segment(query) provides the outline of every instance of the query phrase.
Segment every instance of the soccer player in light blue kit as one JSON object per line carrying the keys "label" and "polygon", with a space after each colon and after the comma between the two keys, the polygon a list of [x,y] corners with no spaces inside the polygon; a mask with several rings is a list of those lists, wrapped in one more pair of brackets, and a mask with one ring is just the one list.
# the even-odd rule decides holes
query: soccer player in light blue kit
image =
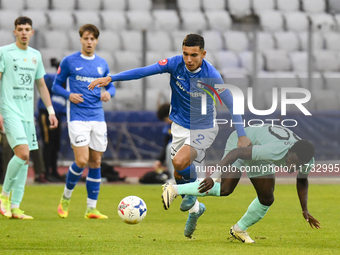
{"label": "soccer player in light blue kit", "polygon": [[[204,38],[197,34],[188,34],[183,42],[182,49],[183,55],[176,56],[162,60],[155,64],[145,67],[134,69],[103,78],[97,79],[90,84],[89,89],[93,89],[97,87],[105,86],[111,82],[137,79],[148,76],[167,72],[171,74],[170,83],[172,91],[170,118],[173,122],[171,129],[172,136],[173,135],[171,156],[175,171],[174,175],[177,183],[182,184],[195,181],[197,175],[195,170],[195,166],[202,166],[205,155],[205,150],[211,146],[218,132],[218,126],[214,125],[215,111],[214,98],[209,96],[217,93],[215,89],[215,84],[224,84],[220,74],[211,64],[204,59],[206,52],[204,49]],[[184,236],[191,237],[196,227],[197,220],[204,213],[205,209],[204,204],[198,202],[195,196],[185,196],[181,204],[180,208],[183,212],[189,210],[189,217],[185,227]],[[233,100],[229,90],[219,90],[219,96],[229,109],[234,123],[240,123],[235,125],[238,136],[238,146],[243,147],[250,145],[250,140],[246,137],[241,116],[233,114]],[[206,114],[202,114],[201,109],[202,99],[205,95],[206,99]]]}
{"label": "soccer player in light blue kit", "polygon": [[[28,46],[30,39],[34,33],[32,29],[32,20],[27,17],[18,17],[14,23],[15,27],[14,34],[16,38],[16,42],[12,44],[0,47],[0,80],[1,84],[0,97],[1,101],[0,106],[0,130],[5,129],[6,134],[9,144],[14,151],[14,155],[8,164],[5,178],[0,199],[0,211],[6,218],[25,219],[33,219],[33,217],[25,214],[19,207],[23,197],[27,176],[29,156],[31,150],[37,150],[38,148],[34,119],[34,83],[36,82],[38,90],[49,114],[50,128],[56,128],[58,124],[47,87],[44,80],[45,71],[40,52]],[[9,197],[12,191],[11,202]]]}
{"label": "soccer player in light blue kit", "polygon": [[[101,157],[107,146],[107,130],[102,103],[110,100],[114,96],[116,89],[111,82],[105,92],[101,93],[101,89],[97,88],[90,92],[87,87],[93,79],[109,76],[109,68],[107,62],[102,58],[93,53],[98,43],[99,31],[97,27],[91,24],[86,24],[79,29],[80,40],[82,47],[81,51],[68,56],[63,59],[59,67],[52,89],[53,92],[64,97],[69,100],[67,106],[67,115],[69,134],[70,139],[74,153],[75,161],[69,168],[67,176],[65,188],[58,207],[58,213],[61,218],[66,218],[68,215],[71,196],[75,186],[81,177],[84,168],[88,165],[89,167],[88,175],[86,179],[87,196],[87,207],[84,218],[103,219],[109,218],[101,213],[96,208],[99,192],[101,180]],[[62,88],[62,83],[67,81],[67,89]]]}
{"label": "soccer player in light blue kit", "polygon": [[[200,196],[228,196],[233,192],[239,181],[243,170],[246,172],[256,190],[257,196],[249,206],[247,211],[244,215],[230,230],[230,235],[235,238],[245,243],[254,243],[246,231],[246,229],[261,220],[267,212],[274,201],[275,173],[275,166],[281,167],[283,171],[291,173],[297,171],[296,185],[303,216],[312,228],[320,228],[320,224],[308,211],[307,205],[308,195],[308,174],[315,164],[314,156],[315,150],[313,144],[306,140],[302,140],[297,135],[287,128],[275,125],[267,124],[245,128],[245,132],[252,142],[253,145],[245,148],[237,148],[237,136],[234,131],[227,140],[224,156],[219,166],[220,170],[214,172],[211,176],[206,178],[200,183],[199,182],[181,185],[166,184],[163,193],[163,202],[166,210],[168,209],[173,200],[179,195],[186,194]],[[215,182],[221,176],[221,183]]]}

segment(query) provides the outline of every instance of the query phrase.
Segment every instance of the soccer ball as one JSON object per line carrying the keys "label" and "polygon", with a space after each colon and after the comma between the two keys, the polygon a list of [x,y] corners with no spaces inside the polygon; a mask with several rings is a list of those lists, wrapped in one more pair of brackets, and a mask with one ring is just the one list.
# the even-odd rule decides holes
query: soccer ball
{"label": "soccer ball", "polygon": [[121,200],[118,206],[118,214],[121,219],[126,223],[131,224],[136,224],[143,220],[145,217],[147,213],[147,208],[145,202],[140,198],[136,196],[128,196]]}

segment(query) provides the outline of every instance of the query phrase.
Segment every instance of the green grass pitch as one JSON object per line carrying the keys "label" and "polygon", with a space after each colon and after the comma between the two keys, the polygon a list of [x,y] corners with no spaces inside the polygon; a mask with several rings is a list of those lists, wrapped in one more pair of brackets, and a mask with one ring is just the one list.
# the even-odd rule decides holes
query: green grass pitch
{"label": "green grass pitch", "polygon": [[[275,192],[275,201],[265,217],[259,222],[248,229],[250,236],[255,240],[257,244],[244,244],[237,241],[230,241],[228,232],[231,226],[236,223],[245,212],[249,204],[255,197],[255,191],[251,185],[239,185],[231,196],[219,198],[215,197],[199,198],[207,207],[205,214],[199,219],[197,229],[192,240],[188,240],[183,234],[187,214],[179,211],[180,198],[176,199],[168,211],[164,210],[161,201],[161,185],[118,185],[102,185],[97,208],[103,213],[109,216],[109,220],[84,220],[84,215],[86,204],[86,190],[85,185],[78,185],[73,193],[69,215],[67,219],[60,219],[57,213],[57,208],[61,194],[63,190],[63,185],[37,185],[27,186],[25,196],[21,208],[28,214],[34,216],[34,220],[21,221],[8,219],[0,216],[0,254],[196,254],[324,254],[340,254],[340,206],[339,197],[340,185],[319,185],[311,184],[309,190],[309,212],[323,224],[321,229],[311,229],[308,223],[303,219],[296,191],[295,185],[277,185]],[[136,225],[129,225],[121,221],[117,213],[117,206],[121,199],[129,195],[136,195],[140,197],[146,202],[148,211],[144,220]]]}

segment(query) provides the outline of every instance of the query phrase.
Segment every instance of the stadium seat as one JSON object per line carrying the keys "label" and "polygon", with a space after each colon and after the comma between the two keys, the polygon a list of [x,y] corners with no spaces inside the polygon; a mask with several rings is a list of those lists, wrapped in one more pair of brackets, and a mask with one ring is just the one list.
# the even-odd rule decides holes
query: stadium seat
{"label": "stadium seat", "polygon": [[336,22],[338,30],[340,27],[340,12],[339,14],[335,14],[334,17],[334,18]]}
{"label": "stadium seat", "polygon": [[252,0],[252,7],[254,11],[256,14],[260,13],[264,11],[271,11],[275,9],[275,4],[274,0]]}
{"label": "stadium seat", "polygon": [[50,31],[46,31],[43,33],[42,34],[44,48],[66,49],[69,49],[69,38],[67,32],[64,30],[54,30]]}
{"label": "stadium seat", "polygon": [[[17,10],[4,10],[0,9],[0,29],[14,29],[14,22],[13,18],[15,17],[19,17],[20,12]],[[33,24],[34,26],[34,23]]]}
{"label": "stadium seat", "polygon": [[279,11],[286,12],[292,12],[299,11],[300,7],[300,3],[299,0],[277,0],[277,8]]}
{"label": "stadium seat", "polygon": [[299,82],[297,76],[295,72],[275,72],[276,78],[277,79],[276,84],[277,87],[299,87]]}
{"label": "stadium seat", "polygon": [[305,12],[316,13],[320,13],[325,12],[326,8],[326,1],[324,0],[301,0],[302,4],[302,7]]}
{"label": "stadium seat", "polygon": [[166,73],[162,74],[158,74],[146,77],[147,81],[147,85],[148,89],[155,90],[153,89],[158,90],[164,89],[171,86],[169,85],[170,79],[170,74]]}
{"label": "stadium seat", "polygon": [[325,85],[326,89],[327,89],[335,91],[340,92],[340,85],[339,87],[340,81],[340,72],[325,72],[324,71],[323,76],[325,80]]}
{"label": "stadium seat", "polygon": [[2,46],[13,43],[14,41],[15,43],[15,37],[13,33],[13,30],[9,30],[1,29],[0,32],[0,46]]}
{"label": "stadium seat", "polygon": [[131,10],[132,11],[127,11],[126,13],[129,23],[129,25],[130,29],[135,30],[148,30],[153,27],[153,19],[149,11],[145,11]]}
{"label": "stadium seat", "polygon": [[260,24],[265,31],[273,31],[271,32],[279,31],[283,30],[283,26],[284,22],[283,23],[283,18],[282,14],[278,11],[264,11],[258,14],[260,19]]}
{"label": "stadium seat", "polygon": [[72,30],[67,30],[67,33],[70,40],[70,49],[73,51],[77,51],[81,50],[82,45],[81,47],[80,39],[79,30],[75,30],[76,29]]}
{"label": "stadium seat", "polygon": [[232,51],[236,52],[240,52],[245,51],[249,49],[249,43],[247,35],[245,32],[237,31],[228,31],[222,34],[225,42],[226,49]]}
{"label": "stadium seat", "polygon": [[161,60],[165,58],[163,52],[155,51],[147,51],[146,54],[146,64],[147,66],[150,65],[154,64]]}
{"label": "stadium seat", "polygon": [[314,14],[309,14],[310,20],[311,18],[313,28],[316,30],[321,30],[326,31],[335,30],[336,24],[335,26],[335,22],[332,16],[332,15],[324,13],[312,13]]}
{"label": "stadium seat", "polygon": [[124,30],[126,31],[122,31],[121,34],[122,44],[123,50],[129,51],[140,52],[142,51],[143,42],[142,41],[142,35],[141,31],[134,31]]}
{"label": "stadium seat", "polygon": [[202,7],[205,12],[208,11],[217,11],[224,10],[226,9],[226,5],[225,0],[202,0]]}
{"label": "stadium seat", "polygon": [[193,12],[201,11],[201,1],[193,0],[177,0],[177,6],[180,12],[185,11],[195,11]]}
{"label": "stadium seat", "polygon": [[217,70],[223,70],[227,68],[239,68],[240,66],[240,60],[237,54],[231,51],[219,51],[214,53],[213,53],[215,57],[216,61],[216,65],[215,67],[219,69]]}
{"label": "stadium seat", "polygon": [[126,17],[125,12],[120,11],[104,10],[100,12],[100,14],[103,24],[103,28],[106,29],[115,31],[119,31],[127,29],[127,21]]}
{"label": "stadium seat", "polygon": [[46,15],[44,11],[40,10],[35,10],[32,9],[28,10],[23,10],[21,13],[22,16],[26,16],[31,18],[33,23],[33,29],[36,30],[41,30],[48,28],[47,16]]}
{"label": "stadium seat", "polygon": [[204,45],[205,50],[210,51],[219,51],[223,49],[223,43],[222,38],[220,32],[211,30],[206,30],[202,32],[202,36],[204,37],[205,41],[205,47]]}
{"label": "stadium seat", "polygon": [[[320,32],[314,32],[312,36],[313,38],[313,49],[316,50],[322,50],[323,48],[323,38]],[[308,51],[308,32],[300,32],[302,33],[298,33],[299,37],[300,37],[301,45],[302,50],[307,51]]]}
{"label": "stadium seat", "polygon": [[49,1],[43,0],[26,0],[26,9],[33,10],[48,10],[49,8]]}
{"label": "stadium seat", "polygon": [[152,0],[128,0],[127,2],[128,10],[145,11],[150,11],[152,8]]}
{"label": "stadium seat", "polygon": [[[262,52],[262,51],[267,50],[273,49],[275,48],[275,44],[273,36],[271,32],[258,32],[257,37],[258,46],[258,50]],[[252,35],[251,33],[250,35]]]}
{"label": "stadium seat", "polygon": [[230,16],[228,12],[224,10],[206,10],[205,13],[210,29],[215,30],[224,31],[226,30],[230,30],[232,23],[231,17]]}
{"label": "stadium seat", "polygon": [[323,111],[338,110],[340,107],[340,95],[332,90],[317,90],[312,93],[312,99],[311,99],[314,103],[314,109],[318,111]]}
{"label": "stadium seat", "polygon": [[47,73],[54,73],[56,72],[56,68],[52,66],[51,65],[51,59],[54,58],[59,62],[63,59],[63,56],[62,49],[48,48],[41,48],[43,49],[39,49],[40,53],[41,53],[44,66]]}
{"label": "stadium seat", "polygon": [[236,16],[234,17],[241,18],[247,16],[251,14],[251,4],[250,0],[228,0],[228,7],[231,15]]}
{"label": "stadium seat", "polygon": [[121,44],[120,35],[117,33],[113,31],[107,30],[103,30],[100,32],[99,39],[98,37],[99,41],[98,48],[101,50],[108,51],[113,52],[111,51],[121,50]]}
{"label": "stadium seat", "polygon": [[65,10],[52,10],[46,13],[49,21],[49,27],[52,29],[64,29],[66,28],[71,29],[75,27],[75,20],[73,15],[71,11]]}
{"label": "stadium seat", "polygon": [[213,55],[213,51],[208,51],[204,59],[216,68],[217,63],[214,53]]}
{"label": "stadium seat", "polygon": [[182,19],[182,26],[184,30],[188,30],[193,32],[197,32],[205,30],[207,27],[207,22],[205,18],[205,17],[201,11],[183,11],[179,13]]}
{"label": "stadium seat", "polygon": [[325,89],[324,79],[323,78],[319,72],[313,72],[311,78],[312,78],[311,83],[309,83],[308,74],[307,72],[300,72],[296,74],[299,80],[300,87],[306,88],[312,92],[313,95],[314,91],[321,90]]}
{"label": "stadium seat", "polygon": [[273,72],[284,71],[290,71],[291,69],[291,63],[286,50],[268,50],[263,52],[264,58],[265,58],[265,62],[266,70]]}
{"label": "stadium seat", "polygon": [[188,31],[180,30],[176,30],[171,33],[171,36],[173,40],[173,47],[175,52],[182,53],[182,47],[183,41],[186,36],[192,32]]}
{"label": "stadium seat", "polygon": [[220,71],[220,72],[222,76],[225,83],[228,84],[234,85],[238,87],[242,90],[245,95],[247,91],[247,89],[249,86],[250,82],[247,70],[243,68],[226,68]]}
{"label": "stadium seat", "polygon": [[290,51],[298,51],[300,48],[300,42],[298,37],[296,33],[291,31],[286,32],[280,31],[274,33],[274,37],[276,41],[277,48],[280,49]]}
{"label": "stadium seat", "polygon": [[[141,108],[142,103],[141,98],[141,90],[134,89],[132,90],[129,88],[124,88],[124,85],[126,85],[132,81],[125,81],[119,83],[123,84],[121,88],[117,88],[116,91],[116,95],[113,99],[114,108],[117,110],[131,110],[129,111],[136,110],[140,110]],[[138,80],[135,80],[135,83],[138,83]],[[138,87],[138,84],[134,84],[137,85],[134,87]]]}
{"label": "stadium seat", "polygon": [[326,48],[328,50],[332,50],[340,52],[340,34],[337,32],[328,32],[330,33],[325,33],[324,36]]}
{"label": "stadium seat", "polygon": [[103,10],[106,11],[125,11],[127,8],[127,1],[125,0],[102,0]]}
{"label": "stadium seat", "polygon": [[51,0],[51,9],[56,10],[65,10],[72,11],[76,6],[76,0]]}
{"label": "stadium seat", "polygon": [[1,3],[1,9],[6,10],[16,10],[20,11],[24,9],[25,9],[25,0],[8,0],[6,1],[2,0]]}
{"label": "stadium seat", "polygon": [[[250,51],[244,51],[239,54],[239,56],[241,60],[241,67],[245,68],[248,72],[252,72],[253,70],[253,59],[254,53]],[[259,70],[263,70],[264,68],[264,62],[262,54],[257,54],[257,69]]]}
{"label": "stadium seat", "polygon": [[340,66],[339,57],[332,51],[323,50],[321,51],[315,51],[314,53],[315,63],[315,69],[321,72],[327,71],[330,72],[339,71]]}
{"label": "stadium seat", "polygon": [[101,5],[101,1],[95,0],[77,0],[77,4],[78,10],[89,10],[96,11],[100,10],[102,6]]}
{"label": "stadium seat", "polygon": [[297,11],[298,12],[289,12],[283,13],[283,14],[285,21],[286,26],[286,30],[291,31],[299,32],[308,30],[309,22],[308,17],[306,13]]}
{"label": "stadium seat", "polygon": [[101,29],[101,23],[99,15],[99,12],[95,11],[85,10],[78,10],[73,12],[75,18],[76,26],[79,29],[82,25],[87,24],[92,24],[96,26],[97,26],[98,29]]}
{"label": "stadium seat", "polygon": [[104,50],[96,50],[95,53],[97,55],[100,57],[105,59],[109,67],[111,73],[114,73],[116,69],[115,66],[115,60],[113,56],[110,51]]}
{"label": "stadium seat", "polygon": [[295,72],[307,72],[308,68],[308,55],[307,51],[296,51],[294,52],[290,52],[289,55],[292,62],[292,68],[294,71]]}
{"label": "stadium seat", "polygon": [[167,32],[163,31],[148,31],[146,35],[147,43],[147,50],[154,51],[168,51],[172,50],[172,43],[171,38]]}
{"label": "stadium seat", "polygon": [[180,22],[179,17],[176,11],[174,10],[153,10],[152,14],[154,18],[154,26],[156,30],[171,31],[178,30],[179,28]]}
{"label": "stadium seat", "polygon": [[134,68],[141,67],[141,54],[140,52],[124,51],[118,51],[114,52],[116,67],[117,72],[125,71]]}

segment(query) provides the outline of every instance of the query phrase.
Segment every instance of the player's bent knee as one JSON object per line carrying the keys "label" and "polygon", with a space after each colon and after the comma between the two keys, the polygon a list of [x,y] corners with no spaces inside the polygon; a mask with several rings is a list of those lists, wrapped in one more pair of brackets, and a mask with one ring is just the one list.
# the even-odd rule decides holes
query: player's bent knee
{"label": "player's bent knee", "polygon": [[186,162],[180,159],[175,158],[173,159],[173,163],[174,169],[175,169],[180,171],[185,169],[185,168],[189,166],[190,165]]}
{"label": "player's bent knee", "polygon": [[85,168],[87,166],[88,160],[84,158],[79,158],[75,160],[77,166],[81,168]]}
{"label": "player's bent knee", "polygon": [[228,188],[223,188],[223,186],[221,186],[220,196],[228,196],[233,193],[234,189]]}
{"label": "player's bent knee", "polygon": [[258,198],[261,204],[267,206],[271,206],[274,202],[274,196],[266,197],[261,197],[259,196]]}

